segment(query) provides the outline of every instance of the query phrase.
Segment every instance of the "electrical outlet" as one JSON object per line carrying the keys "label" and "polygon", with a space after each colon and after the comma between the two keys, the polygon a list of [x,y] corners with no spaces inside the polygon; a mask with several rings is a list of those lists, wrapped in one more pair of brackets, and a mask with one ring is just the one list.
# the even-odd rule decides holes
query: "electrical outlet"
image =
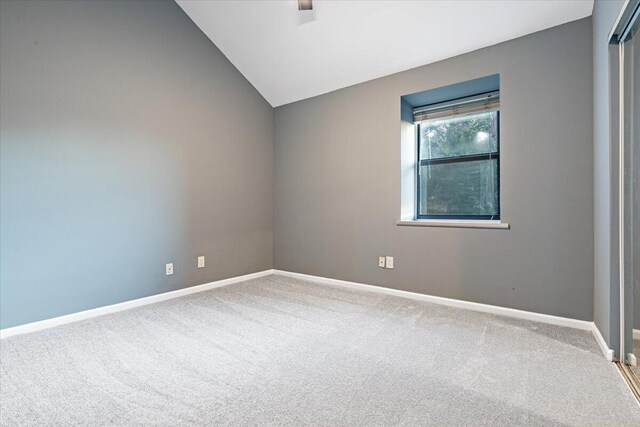
{"label": "electrical outlet", "polygon": [[386,256],[386,268],[389,269],[394,269],[394,258],[391,256]]}
{"label": "electrical outlet", "polygon": [[166,275],[172,275],[173,273],[173,263],[167,263],[165,267]]}
{"label": "electrical outlet", "polygon": [[385,258],[384,256],[380,256],[379,259],[378,266],[381,268],[385,268]]}
{"label": "electrical outlet", "polygon": [[197,259],[197,267],[200,268],[204,268],[205,266],[205,256],[198,256]]}

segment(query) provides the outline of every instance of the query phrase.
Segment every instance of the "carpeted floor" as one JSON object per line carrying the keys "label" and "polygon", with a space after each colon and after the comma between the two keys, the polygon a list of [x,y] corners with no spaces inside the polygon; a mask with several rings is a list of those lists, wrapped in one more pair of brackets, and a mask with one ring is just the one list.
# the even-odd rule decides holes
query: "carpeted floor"
{"label": "carpeted floor", "polygon": [[276,276],[258,279],[31,334],[4,339],[0,343],[0,425],[38,425],[368,425],[519,425],[640,426],[640,409],[614,365],[605,361],[590,333],[372,293],[351,290]]}

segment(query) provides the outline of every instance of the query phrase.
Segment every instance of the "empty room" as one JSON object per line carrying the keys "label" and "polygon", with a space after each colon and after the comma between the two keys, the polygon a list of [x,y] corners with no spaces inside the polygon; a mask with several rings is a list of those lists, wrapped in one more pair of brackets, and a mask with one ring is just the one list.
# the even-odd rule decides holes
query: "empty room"
{"label": "empty room", "polygon": [[640,425],[640,0],[0,0],[0,426],[631,426]]}

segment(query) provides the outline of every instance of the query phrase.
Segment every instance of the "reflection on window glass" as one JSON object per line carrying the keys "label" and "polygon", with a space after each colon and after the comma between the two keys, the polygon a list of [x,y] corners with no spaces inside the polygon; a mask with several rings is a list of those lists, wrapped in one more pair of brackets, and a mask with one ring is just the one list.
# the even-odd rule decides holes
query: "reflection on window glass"
{"label": "reflection on window glass", "polygon": [[449,116],[418,121],[419,154],[418,167],[418,202],[417,217],[422,218],[464,218],[500,219],[499,170],[499,111],[478,111],[464,115],[457,115],[453,108]]}
{"label": "reflection on window glass", "polygon": [[420,159],[432,159],[493,152],[498,150],[498,128],[497,111],[471,114],[464,116],[457,116],[424,121],[420,122]]}
{"label": "reflection on window glass", "polygon": [[420,215],[465,216],[497,216],[499,212],[498,177],[497,159],[481,160],[453,163],[445,163],[425,165],[420,167]]}

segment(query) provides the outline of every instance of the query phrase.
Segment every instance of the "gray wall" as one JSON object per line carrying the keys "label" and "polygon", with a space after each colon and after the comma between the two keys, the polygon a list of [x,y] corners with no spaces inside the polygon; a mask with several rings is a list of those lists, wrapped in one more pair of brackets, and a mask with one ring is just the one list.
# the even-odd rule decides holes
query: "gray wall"
{"label": "gray wall", "polygon": [[[275,172],[274,265],[281,269],[587,320],[593,319],[593,230],[592,49],[591,18],[587,18],[457,57],[277,108],[275,118]],[[400,212],[400,96],[496,73],[501,75],[501,194],[503,219],[511,224],[512,230],[457,229],[395,226]],[[378,255],[395,255],[395,271],[377,268]]]}
{"label": "gray wall", "polygon": [[[270,106],[173,2],[1,2],[0,18],[0,327],[4,328],[273,267],[307,273],[589,320],[593,314],[593,213],[603,233],[608,218],[599,217],[598,179],[592,176],[593,150],[603,147],[591,143],[592,102],[600,92],[599,47],[593,46],[595,72],[592,97],[591,20],[586,19],[440,62],[278,108],[275,114],[276,145],[274,154],[274,113]],[[396,227],[400,209],[400,96],[500,72],[502,112],[502,214],[513,227],[509,231]],[[596,319],[608,333],[610,288],[598,281],[600,253],[596,252]],[[377,255],[395,255],[396,270],[377,269]],[[606,27],[612,12],[601,18],[598,12],[594,21],[594,42],[600,25]],[[207,255],[207,269],[196,270],[195,257]],[[164,263],[174,261],[175,275],[164,276]],[[592,182],[597,185],[594,205]]]}
{"label": "gray wall", "polygon": [[619,297],[616,267],[617,252],[612,252],[612,224],[617,225],[614,221],[616,215],[612,215],[612,197],[611,190],[612,180],[611,157],[609,140],[611,130],[609,106],[610,102],[609,55],[608,36],[625,0],[600,1],[596,0],[594,4],[593,17],[593,134],[594,156],[594,281],[594,320],[610,348],[619,348]]}
{"label": "gray wall", "polygon": [[[632,126],[632,141],[635,141],[632,151],[633,161],[632,165],[633,177],[632,191],[633,197],[629,197],[633,207],[632,226],[632,257],[633,297],[631,300],[633,307],[633,329],[640,329],[640,148],[640,126]],[[636,118],[640,121],[640,35],[636,35],[633,40],[633,106],[631,110]]]}
{"label": "gray wall", "polygon": [[[173,1],[95,2],[16,2],[0,1],[0,158],[0,233],[0,324],[2,328],[271,268],[273,241],[273,109]],[[206,255],[207,267],[198,271],[195,256]],[[175,275],[164,276],[164,264],[174,261]]]}

